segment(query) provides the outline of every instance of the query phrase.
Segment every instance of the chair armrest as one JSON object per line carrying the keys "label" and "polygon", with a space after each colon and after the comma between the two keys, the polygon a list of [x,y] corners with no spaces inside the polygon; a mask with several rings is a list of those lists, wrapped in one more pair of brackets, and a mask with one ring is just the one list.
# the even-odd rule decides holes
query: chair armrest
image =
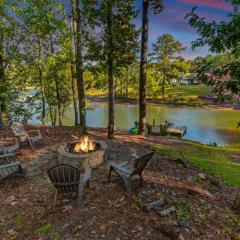
{"label": "chair armrest", "polygon": [[83,177],[81,181],[81,184],[84,186],[90,178],[91,174],[91,168],[87,168],[84,173]]}
{"label": "chair armrest", "polygon": [[11,140],[15,142],[13,144],[17,145],[18,146],[19,146],[19,142],[18,138],[10,137],[10,138],[5,139],[7,140]]}
{"label": "chair armrest", "polygon": [[0,155],[0,160],[1,158],[14,157],[15,158],[14,154],[10,154],[12,153],[8,154]]}
{"label": "chair armrest", "polygon": [[40,130],[28,130],[27,133],[32,133],[37,132],[39,136],[40,135],[41,137],[41,133]]}
{"label": "chair armrest", "polygon": [[19,137],[23,136],[27,136],[28,134],[26,130],[25,132],[25,130],[20,132],[16,132],[16,131],[12,129],[15,136]]}
{"label": "chair armrest", "polygon": [[140,157],[136,154],[131,154],[130,157],[131,157],[130,162],[133,166],[134,164],[136,159],[137,159]]}
{"label": "chair armrest", "polygon": [[131,158],[132,157],[136,159],[140,157],[136,154],[131,154]]}
{"label": "chair armrest", "polygon": [[110,166],[124,173],[131,174],[132,174],[132,171],[130,171],[124,168],[119,165],[112,162],[110,162]]}

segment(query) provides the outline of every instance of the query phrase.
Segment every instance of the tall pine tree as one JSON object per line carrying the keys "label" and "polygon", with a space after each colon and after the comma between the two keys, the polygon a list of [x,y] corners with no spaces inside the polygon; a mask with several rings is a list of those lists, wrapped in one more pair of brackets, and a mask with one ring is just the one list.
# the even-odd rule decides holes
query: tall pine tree
{"label": "tall pine tree", "polygon": [[140,135],[144,134],[144,128],[146,121],[146,88],[147,70],[147,66],[148,46],[149,14],[150,10],[153,10],[154,14],[156,14],[160,13],[163,9],[162,0],[142,0],[142,23],[141,50],[140,70],[139,87],[139,133]]}

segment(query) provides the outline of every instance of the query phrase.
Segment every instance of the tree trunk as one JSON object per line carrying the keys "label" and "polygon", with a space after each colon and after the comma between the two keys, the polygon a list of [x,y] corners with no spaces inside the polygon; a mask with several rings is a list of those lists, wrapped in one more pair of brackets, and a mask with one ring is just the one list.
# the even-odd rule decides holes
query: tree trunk
{"label": "tree trunk", "polygon": [[164,67],[163,71],[164,77],[163,75],[162,89],[162,99],[165,100],[165,90],[166,76],[166,65],[164,62]]}
{"label": "tree trunk", "polygon": [[75,126],[79,125],[78,124],[78,117],[77,102],[76,95],[75,86],[74,71],[74,67],[72,63],[71,64],[71,79],[72,77],[71,85],[72,89],[73,101],[74,112],[75,120]]}
{"label": "tree trunk", "polygon": [[126,74],[126,79],[125,92],[125,96],[128,100],[128,94],[129,80],[129,69],[127,65]]}
{"label": "tree trunk", "polygon": [[141,49],[141,56],[140,69],[139,90],[139,134],[142,135],[144,134],[144,128],[146,121],[146,85],[147,69],[147,65],[148,45],[148,22],[149,0],[143,0],[142,5],[142,28]]}
{"label": "tree trunk", "polygon": [[[42,70],[40,66],[38,68],[39,72],[40,88],[41,93],[42,105],[42,124],[45,125],[46,112],[45,101],[44,87],[42,75]],[[38,43],[39,47],[39,60],[41,57],[41,42],[39,39]]]}
{"label": "tree trunk", "polygon": [[107,4],[107,50],[108,48],[107,55],[107,62],[108,82],[108,111],[109,109],[108,116],[108,137],[109,139],[113,139],[114,135],[114,90],[113,71],[113,48],[112,29],[112,0],[109,0]]}
{"label": "tree trunk", "polygon": [[167,79],[167,58],[165,54],[163,57],[163,74],[162,89],[162,99],[165,100],[165,86]]}
{"label": "tree trunk", "polygon": [[39,71],[40,87],[41,91],[42,105],[42,124],[45,125],[46,111],[45,103],[44,88],[42,76],[42,70],[39,66]]}
{"label": "tree trunk", "polygon": [[49,109],[51,121],[52,126],[55,126],[54,118],[53,113],[52,107],[50,103],[49,105]]}
{"label": "tree trunk", "polygon": [[[59,120],[59,126],[62,126],[61,108],[60,91],[59,80],[58,82],[57,72],[55,66],[54,67],[53,71],[54,76],[53,76],[55,84],[56,89],[57,101],[57,112]],[[52,55],[54,55],[55,51],[54,50],[53,41],[53,37],[51,33],[49,34],[50,42],[50,50]],[[47,13],[46,11],[45,16],[46,20],[49,28],[50,28],[49,18]]]}
{"label": "tree trunk", "polygon": [[[3,34],[1,30],[0,35],[0,90],[3,87],[4,83],[4,67],[3,50]],[[5,110],[5,102],[3,98],[1,99],[0,97],[0,128],[4,127],[3,126],[3,113]]]}
{"label": "tree trunk", "polygon": [[162,99],[165,100],[165,80],[163,80],[162,89]]}
{"label": "tree trunk", "polygon": [[73,9],[74,15],[73,17],[76,22],[76,64],[77,84],[78,94],[79,106],[80,126],[83,132],[87,132],[86,123],[86,115],[85,96],[84,86],[83,71],[83,65],[82,52],[82,48],[81,43],[82,45],[81,34],[81,18],[80,1],[78,0],[74,0]]}
{"label": "tree trunk", "polygon": [[[75,126],[79,125],[78,118],[77,100],[76,93],[75,81],[74,66],[76,59],[74,62],[71,58],[71,63],[70,61],[71,67],[71,77],[72,81],[71,83],[73,98],[74,113],[75,121]],[[76,30],[74,22],[74,17],[73,19],[74,14],[73,7],[72,8],[72,20],[70,25],[70,29],[71,35],[76,32]],[[76,45],[75,36],[73,36],[72,43],[72,47],[75,54],[76,57]]]}
{"label": "tree trunk", "polygon": [[[59,82],[57,76],[57,72],[55,66],[54,67],[54,79],[56,88],[57,104],[57,110],[59,121],[59,126],[62,126],[62,122],[61,109],[61,104],[60,93],[60,89]],[[50,42],[51,54],[54,55],[54,51],[53,42],[52,36],[50,33]]]}

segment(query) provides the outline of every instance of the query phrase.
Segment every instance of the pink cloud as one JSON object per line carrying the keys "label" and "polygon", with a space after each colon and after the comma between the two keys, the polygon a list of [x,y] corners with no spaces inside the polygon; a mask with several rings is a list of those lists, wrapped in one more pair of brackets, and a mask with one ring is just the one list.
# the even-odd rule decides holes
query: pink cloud
{"label": "pink cloud", "polygon": [[[175,31],[185,31],[194,33],[196,32],[188,23],[186,19],[184,19],[187,13],[191,11],[190,8],[184,7],[186,6],[180,6],[182,7],[173,8],[167,7],[161,14],[152,16],[155,21],[154,20],[155,25],[161,23],[169,27],[174,28]],[[221,20],[222,18],[223,17],[213,12],[202,12],[198,15],[205,18],[209,21],[216,20]]]}
{"label": "pink cloud", "polygon": [[179,2],[186,3],[194,5],[198,6],[196,5],[198,5],[206,7],[215,8],[224,10],[228,10],[232,8],[231,4],[227,2],[224,0],[200,0],[202,1],[198,0],[178,0]]}

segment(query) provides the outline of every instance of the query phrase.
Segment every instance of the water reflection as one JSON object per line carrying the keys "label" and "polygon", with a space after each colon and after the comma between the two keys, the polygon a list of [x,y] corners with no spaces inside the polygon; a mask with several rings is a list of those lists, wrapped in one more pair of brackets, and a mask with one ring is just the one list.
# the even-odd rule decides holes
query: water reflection
{"label": "water reflection", "polygon": [[[236,130],[236,125],[240,118],[240,111],[231,111],[208,109],[185,107],[173,107],[149,105],[147,108],[147,119],[150,123],[154,118],[157,124],[161,123],[166,120],[170,121],[179,126],[187,126],[188,128],[187,133],[184,138],[208,144],[215,142],[219,145],[223,146],[224,145],[240,146],[240,130]],[[128,129],[134,125],[134,121],[138,120],[138,106],[125,104],[115,104],[115,117],[116,127],[120,129]],[[94,106],[93,110],[87,111],[87,125],[91,127],[106,127],[108,120],[108,107],[106,103],[92,103]],[[69,108],[65,115],[64,124],[70,126],[74,124],[74,117],[73,109]]]}

